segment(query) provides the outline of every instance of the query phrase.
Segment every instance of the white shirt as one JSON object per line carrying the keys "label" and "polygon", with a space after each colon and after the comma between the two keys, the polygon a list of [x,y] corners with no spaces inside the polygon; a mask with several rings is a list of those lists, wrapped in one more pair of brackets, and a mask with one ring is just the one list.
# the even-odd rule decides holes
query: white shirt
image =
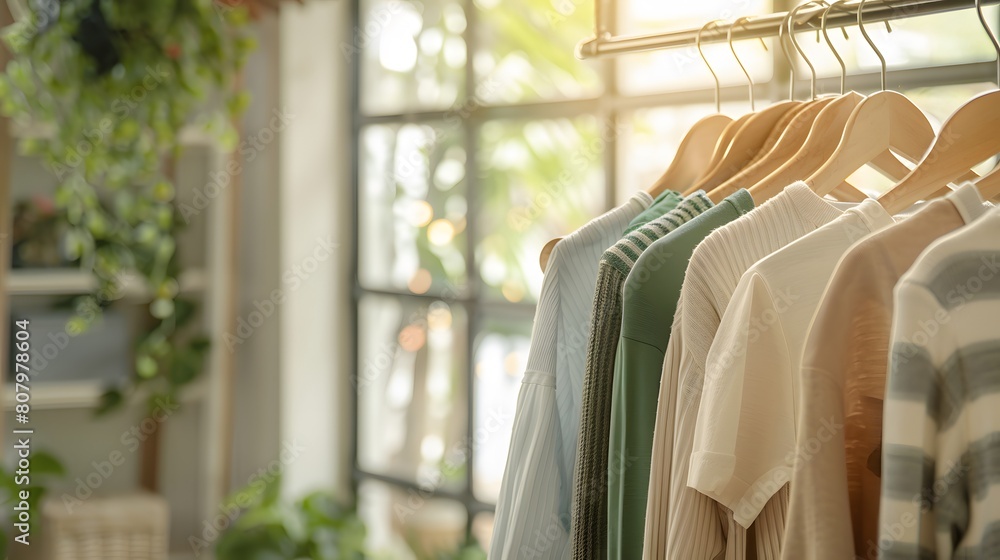
{"label": "white shirt", "polygon": [[628,202],[593,220],[559,242],[551,253],[537,306],[526,370],[518,399],[509,453],[497,505],[489,557],[494,560],[564,559],[569,557],[568,537],[582,389],[598,265],[601,255],[621,238],[630,221],[652,204],[652,196],[640,190]]}
{"label": "white shirt", "polygon": [[[854,242],[894,222],[892,218],[875,199],[868,199],[836,219],[755,263],[744,273],[725,312],[706,361],[705,382],[697,421],[688,484],[733,511],[735,522],[748,529],[770,499],[787,499],[787,493],[774,497],[791,478],[796,442],[795,428],[801,356],[808,327],[839,259]],[[782,535],[783,525],[766,528],[768,534]],[[767,517],[759,522],[772,523]]]}

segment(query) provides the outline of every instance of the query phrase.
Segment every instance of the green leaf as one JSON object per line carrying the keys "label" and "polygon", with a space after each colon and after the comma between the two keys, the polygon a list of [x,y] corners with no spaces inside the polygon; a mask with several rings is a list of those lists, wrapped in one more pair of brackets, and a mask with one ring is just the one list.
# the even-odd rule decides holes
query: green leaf
{"label": "green leaf", "polygon": [[31,469],[34,474],[47,475],[57,475],[62,476],[66,474],[65,469],[61,462],[50,453],[43,451],[37,451],[32,453],[31,462]]}
{"label": "green leaf", "polygon": [[148,379],[153,377],[156,375],[158,367],[156,361],[148,355],[144,354],[140,354],[136,359],[136,369],[137,373],[140,377]]}
{"label": "green leaf", "polygon": [[120,407],[124,401],[124,397],[121,391],[117,389],[108,389],[101,395],[99,403],[94,413],[99,416],[104,415]]}
{"label": "green leaf", "polygon": [[153,316],[158,319],[164,319],[172,315],[174,311],[174,304],[173,300],[165,298],[157,298],[150,304],[150,311]]}

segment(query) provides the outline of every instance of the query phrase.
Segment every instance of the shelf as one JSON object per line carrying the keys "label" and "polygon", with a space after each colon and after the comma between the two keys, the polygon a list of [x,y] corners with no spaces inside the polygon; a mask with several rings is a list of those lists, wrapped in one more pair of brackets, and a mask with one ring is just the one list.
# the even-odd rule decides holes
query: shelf
{"label": "shelf", "polygon": [[[11,120],[11,136],[16,140],[54,138],[56,129],[53,124],[26,124]],[[184,146],[207,145],[213,146],[218,144],[216,138],[202,127],[190,124],[183,127],[178,136],[179,143]]]}
{"label": "shelf", "polygon": [[[29,402],[32,410],[46,410],[92,408],[97,406],[104,391],[103,385],[98,382],[88,381],[42,382],[32,384],[30,389],[31,397]],[[188,404],[200,401],[207,393],[206,384],[203,380],[199,380],[182,391],[180,400],[182,404]],[[5,383],[3,394],[3,404],[4,412],[9,412],[13,410],[15,403],[15,394],[13,384]],[[135,404],[143,401],[149,392],[141,389],[129,397],[129,404]],[[202,373],[207,377],[207,371]]]}
{"label": "shelf", "polygon": [[[96,289],[98,283],[89,272],[77,269],[12,269],[8,279],[7,290],[10,295],[63,295],[86,294]],[[204,290],[207,282],[205,271],[197,268],[182,272],[179,279],[181,293],[196,293]],[[133,300],[149,299],[150,295],[141,278],[135,273],[126,274],[123,284],[123,298]]]}

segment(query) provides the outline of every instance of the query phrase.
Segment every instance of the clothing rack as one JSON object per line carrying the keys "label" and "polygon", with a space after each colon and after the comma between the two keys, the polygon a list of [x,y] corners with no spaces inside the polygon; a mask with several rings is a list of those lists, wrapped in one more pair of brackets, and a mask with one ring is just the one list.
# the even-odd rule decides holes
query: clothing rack
{"label": "clothing rack", "polygon": [[[788,12],[775,13],[743,19],[734,27],[733,23],[725,22],[705,28],[690,28],[653,34],[615,37],[610,34],[607,15],[613,8],[611,0],[595,0],[595,36],[580,43],[577,48],[577,56],[583,59],[670,48],[694,47],[700,31],[702,43],[726,42],[731,28],[733,41],[778,36]],[[861,14],[866,24],[975,8],[976,0],[868,0],[864,5]],[[834,28],[858,25],[858,1],[840,5],[829,13],[826,22],[826,28]],[[797,12],[794,25],[809,22],[811,28],[818,28],[819,16],[826,10],[826,6],[816,3],[814,7],[804,7]],[[1000,0],[981,0],[982,6],[997,4]]]}

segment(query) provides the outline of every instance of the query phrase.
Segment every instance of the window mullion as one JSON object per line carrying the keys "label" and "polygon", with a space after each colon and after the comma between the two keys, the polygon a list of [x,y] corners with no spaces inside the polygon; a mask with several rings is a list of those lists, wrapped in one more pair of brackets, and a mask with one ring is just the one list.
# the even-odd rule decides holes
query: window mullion
{"label": "window mullion", "polygon": [[[463,119],[464,144],[466,155],[466,209],[466,277],[469,284],[466,291],[470,298],[470,303],[466,306],[467,324],[465,359],[466,407],[466,444],[464,448],[468,450],[466,461],[466,476],[463,503],[467,514],[465,532],[467,539],[471,536],[474,518],[477,511],[474,493],[474,472],[476,449],[474,436],[475,402],[475,336],[480,324],[480,309],[478,302],[480,295],[478,269],[475,256],[475,250],[477,235],[476,226],[479,209],[478,182],[478,119],[466,115]],[[466,47],[465,84],[465,107],[472,107],[474,115],[480,104],[476,91],[474,60],[476,52],[476,33],[478,22],[478,14],[473,0],[463,0],[466,22],[466,27],[463,33]]]}

